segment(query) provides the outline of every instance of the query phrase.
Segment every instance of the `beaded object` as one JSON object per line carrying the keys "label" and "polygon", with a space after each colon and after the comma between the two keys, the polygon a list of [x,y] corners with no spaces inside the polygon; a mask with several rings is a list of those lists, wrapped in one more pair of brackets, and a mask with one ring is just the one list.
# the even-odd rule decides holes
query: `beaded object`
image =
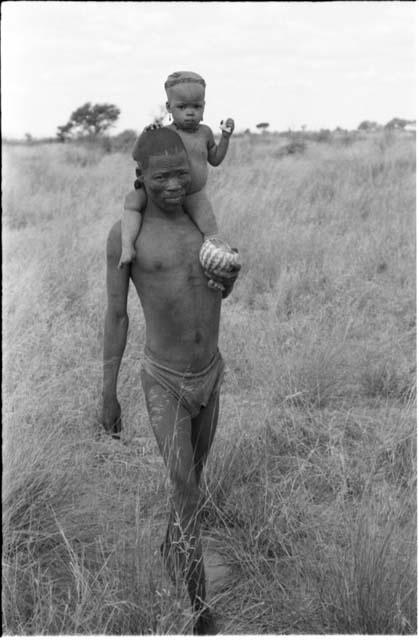
{"label": "beaded object", "polygon": [[[217,237],[212,238],[207,238],[202,245],[200,250],[199,257],[201,265],[208,276],[219,276],[228,273],[232,273],[240,269],[239,255],[237,250],[232,248],[224,241]],[[209,283],[209,287],[224,290],[224,287],[210,278]]]}

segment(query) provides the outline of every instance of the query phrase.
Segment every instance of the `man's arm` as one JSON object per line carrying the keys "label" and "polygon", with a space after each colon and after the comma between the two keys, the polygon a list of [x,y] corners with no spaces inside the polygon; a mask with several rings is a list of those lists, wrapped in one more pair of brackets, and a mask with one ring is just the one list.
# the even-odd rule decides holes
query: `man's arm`
{"label": "man's arm", "polygon": [[121,248],[121,228],[119,222],[111,229],[107,242],[107,274],[106,278],[107,290],[107,309],[105,319],[103,361],[103,399],[102,422],[106,431],[116,434],[121,431],[121,411],[117,396],[117,380],[120,366],[126,343],[128,327],[127,301],[130,272],[129,266],[125,266],[121,269],[117,269]]}
{"label": "man's arm", "polygon": [[226,120],[222,129],[222,134],[218,146],[216,145],[212,131],[209,129],[208,152],[208,161],[211,166],[219,166],[225,157],[229,146],[229,140],[234,130],[234,121],[230,118]]}

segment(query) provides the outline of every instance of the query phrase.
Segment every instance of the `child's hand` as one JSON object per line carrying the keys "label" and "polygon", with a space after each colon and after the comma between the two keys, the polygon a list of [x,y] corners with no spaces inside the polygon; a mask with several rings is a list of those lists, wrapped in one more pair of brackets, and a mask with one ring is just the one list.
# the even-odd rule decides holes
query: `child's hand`
{"label": "child's hand", "polygon": [[159,123],[153,123],[149,125],[148,125],[144,128],[144,132],[149,131],[150,131],[164,127],[163,126],[163,125]]}
{"label": "child's hand", "polygon": [[220,128],[222,132],[222,135],[229,138],[232,134],[234,130],[235,124],[233,119],[231,118],[227,118],[226,120],[222,120],[220,124]]}

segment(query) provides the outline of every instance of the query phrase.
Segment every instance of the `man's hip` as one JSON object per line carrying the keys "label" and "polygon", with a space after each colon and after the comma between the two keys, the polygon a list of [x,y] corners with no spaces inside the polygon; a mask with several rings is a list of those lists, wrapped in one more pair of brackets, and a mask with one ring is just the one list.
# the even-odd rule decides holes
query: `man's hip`
{"label": "man's hip", "polygon": [[171,394],[176,402],[185,408],[192,418],[196,417],[203,407],[207,406],[214,394],[218,394],[223,380],[225,367],[223,358],[218,350],[214,355],[209,364],[199,372],[179,371],[170,368],[162,364],[146,350],[144,356],[142,367],[142,382],[144,391],[146,395],[149,387],[157,382],[162,387]]}

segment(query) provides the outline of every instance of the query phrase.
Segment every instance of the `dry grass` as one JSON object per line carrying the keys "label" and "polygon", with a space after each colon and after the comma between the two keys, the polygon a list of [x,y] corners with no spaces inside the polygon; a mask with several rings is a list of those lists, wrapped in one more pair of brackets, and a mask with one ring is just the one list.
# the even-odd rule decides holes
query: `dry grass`
{"label": "dry grass", "polygon": [[[299,153],[283,152],[287,141],[270,136],[235,139],[223,167],[210,174],[210,194],[226,237],[241,250],[244,267],[236,288],[223,307],[221,347],[228,365],[219,430],[205,475],[202,511],[204,525],[232,570],[231,579],[215,600],[225,633],[351,633],[414,634],[416,630],[416,591],[415,280],[415,148],[408,136],[380,136],[323,143],[306,140]],[[122,198],[134,178],[129,154],[106,154],[100,149],[54,146],[3,147],[3,265],[4,269],[3,486],[3,621],[5,634],[170,634],[191,632],[191,617],[186,600],[172,595],[157,553],[167,510],[165,473],[149,429],[138,375],[145,328],[136,296],[129,293],[130,333],[119,384],[125,432],[121,444],[103,438],[98,421],[105,290],[104,240],[111,225],[120,215]]]}

